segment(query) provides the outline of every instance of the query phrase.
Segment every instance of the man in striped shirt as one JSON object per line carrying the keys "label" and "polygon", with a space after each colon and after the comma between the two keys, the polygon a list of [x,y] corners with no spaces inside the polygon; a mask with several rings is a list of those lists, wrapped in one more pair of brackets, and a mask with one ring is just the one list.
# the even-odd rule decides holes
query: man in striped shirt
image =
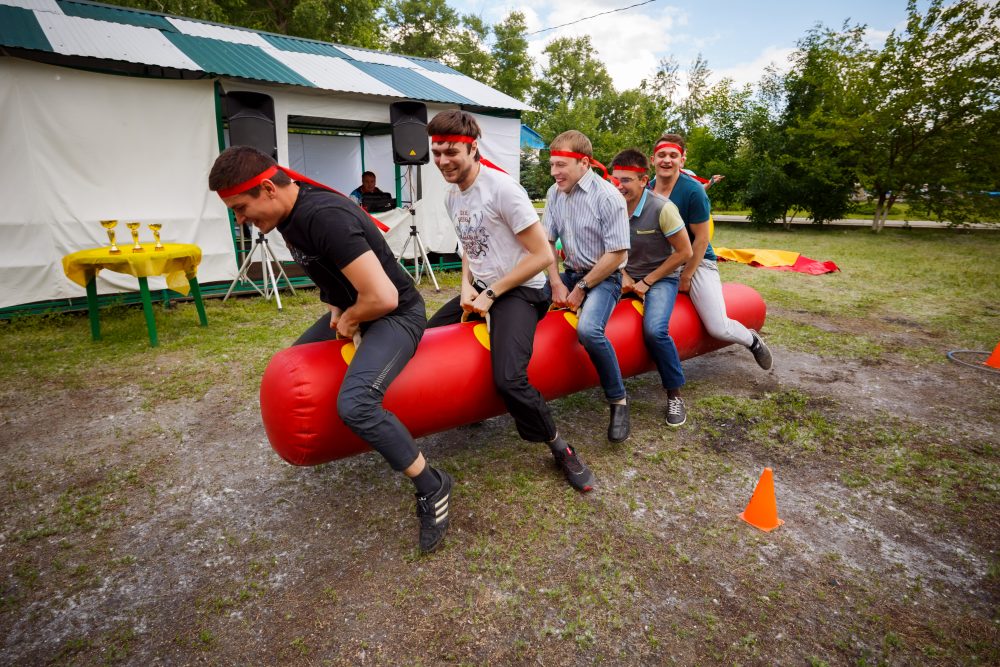
{"label": "man in striped shirt", "polygon": [[544,219],[546,230],[555,255],[555,242],[560,239],[565,257],[563,274],[554,263],[548,268],[553,304],[568,307],[578,312],[577,336],[595,367],[603,390],[610,405],[609,442],[622,442],[629,436],[630,424],[626,392],[614,348],[605,333],[605,327],[621,295],[622,276],[621,271],[627,260],[629,247],[629,222],[624,199],[612,184],[596,176],[590,169],[593,162],[591,141],[582,133],[572,129],[557,136],[550,145],[550,171],[555,181],[548,191]]}

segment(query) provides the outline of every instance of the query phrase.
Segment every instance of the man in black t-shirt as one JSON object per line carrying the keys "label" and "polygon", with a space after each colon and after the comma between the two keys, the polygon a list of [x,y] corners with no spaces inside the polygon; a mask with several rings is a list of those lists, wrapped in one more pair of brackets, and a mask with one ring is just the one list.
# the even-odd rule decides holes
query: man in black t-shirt
{"label": "man in black t-shirt", "polygon": [[344,195],[293,181],[270,157],[248,146],[230,147],[217,158],[209,177],[209,186],[233,212],[239,224],[251,224],[264,234],[276,228],[285,240],[293,256],[319,288],[321,298],[329,310],[295,342],[300,344],[364,334],[345,375],[337,402],[338,415],[349,428],[381,454],[395,470],[403,472],[415,485],[420,526],[419,547],[426,553],[438,548],[449,526],[448,514],[452,479],[446,472],[432,468],[417,448],[413,438],[396,416],[381,407],[385,392],[414,353],[426,325],[424,301],[406,272],[401,268],[372,219]]}

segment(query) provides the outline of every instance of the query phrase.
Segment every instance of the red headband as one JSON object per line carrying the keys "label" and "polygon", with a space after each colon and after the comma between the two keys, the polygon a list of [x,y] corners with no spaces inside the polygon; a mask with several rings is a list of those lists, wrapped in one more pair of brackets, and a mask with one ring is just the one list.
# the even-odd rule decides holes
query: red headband
{"label": "red headband", "polygon": [[654,157],[658,151],[664,148],[675,148],[679,151],[681,155],[684,155],[685,151],[683,147],[678,144],[674,143],[666,142],[662,142],[664,143],[657,144],[653,151]]}
{"label": "red headband", "polygon": [[550,156],[574,158],[580,160],[586,158],[595,166],[601,168],[605,180],[607,180],[617,187],[620,183],[617,178],[609,175],[607,168],[602,164],[591,156],[576,152],[556,150],[550,150]]}
{"label": "red headband", "polygon": [[617,165],[612,165],[612,171],[620,170],[629,171],[645,174],[647,173],[647,169],[642,167],[637,166]]}
{"label": "red headband", "polygon": [[[431,135],[431,139],[432,143],[471,143],[477,140],[475,137],[464,135]],[[508,173],[503,169],[482,156],[480,151],[480,165],[505,173]]]}
{"label": "red headband", "polygon": [[[256,176],[235,186],[218,190],[218,195],[223,199],[240,194],[260,185],[263,181],[269,179],[281,171],[294,180],[304,182],[313,186],[330,191],[343,196],[340,192],[328,186],[324,185],[288,168],[278,165],[273,165]],[[389,231],[389,227],[366,212],[376,227],[384,233]]]}
{"label": "red headband", "polygon": [[252,178],[232,187],[218,190],[218,195],[223,199],[240,194],[260,185],[264,180],[269,179],[278,173],[279,169],[276,164]]}
{"label": "red headband", "polygon": [[430,140],[434,143],[471,143],[477,140],[475,137],[464,135],[432,135]]}

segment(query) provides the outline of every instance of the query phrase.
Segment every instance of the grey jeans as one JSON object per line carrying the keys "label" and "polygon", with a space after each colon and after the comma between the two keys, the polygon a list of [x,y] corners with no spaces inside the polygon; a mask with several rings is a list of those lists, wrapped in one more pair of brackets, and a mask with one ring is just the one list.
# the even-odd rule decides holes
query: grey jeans
{"label": "grey jeans", "polygon": [[739,344],[748,347],[753,344],[753,338],[747,328],[741,322],[728,318],[723,296],[721,280],[716,261],[703,258],[691,281],[689,296],[706,330],[710,336],[722,342]]}

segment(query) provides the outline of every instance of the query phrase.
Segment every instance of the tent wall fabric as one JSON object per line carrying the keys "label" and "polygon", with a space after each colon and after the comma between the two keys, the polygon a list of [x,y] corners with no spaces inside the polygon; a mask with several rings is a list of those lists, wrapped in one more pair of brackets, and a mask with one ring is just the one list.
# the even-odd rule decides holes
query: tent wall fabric
{"label": "tent wall fabric", "polygon": [[[225,207],[205,186],[208,170],[219,152],[212,81],[169,81],[109,76],[0,57],[0,146],[4,146],[4,159],[0,165],[0,197],[5,203],[0,215],[0,307],[56,299],[85,296],[85,291],[62,275],[61,258],[70,252],[109,243],[100,219],[119,219],[118,241],[124,248],[130,236],[125,221],[142,221],[142,240],[153,240],[145,223],[163,223],[163,242],[198,242],[204,254],[198,277],[203,282],[234,279],[236,272],[235,255]],[[137,279],[104,271],[98,277],[98,293],[137,290]],[[162,277],[149,279],[151,289],[165,288]]]}
{"label": "tent wall fabric", "polygon": [[[462,108],[477,113],[484,133],[482,153],[516,178],[519,170],[520,112],[530,107],[436,61],[336,45],[79,0],[0,0],[0,144],[5,148],[1,190],[9,205],[0,214],[0,230],[5,242],[0,249],[0,309],[85,296],[83,290],[63,277],[59,259],[69,252],[108,243],[99,219],[142,222],[144,239],[149,241],[148,222],[163,222],[163,241],[198,243],[204,254],[198,277],[201,283],[231,281],[239,269],[227,212],[218,197],[206,189],[207,174],[219,152],[219,92],[248,91],[269,95],[274,101],[277,160],[347,194],[359,184],[362,168],[376,171],[381,189],[395,193],[395,172],[388,133],[390,103],[403,98],[426,102],[430,116],[445,109]],[[432,163],[408,172],[403,168],[403,203],[411,200],[409,186],[419,170],[422,199],[414,203],[415,216],[401,209],[377,215],[392,228],[386,238],[398,255],[407,239],[413,219],[429,252],[455,253],[458,242],[443,205],[446,184]],[[136,290],[135,279],[102,271],[97,281],[100,294]],[[280,259],[291,259],[278,234],[272,233],[272,247]],[[119,244],[130,240],[123,223],[117,229]],[[301,134],[301,127],[329,128],[328,132]],[[153,278],[149,287],[162,290],[163,280]]]}

